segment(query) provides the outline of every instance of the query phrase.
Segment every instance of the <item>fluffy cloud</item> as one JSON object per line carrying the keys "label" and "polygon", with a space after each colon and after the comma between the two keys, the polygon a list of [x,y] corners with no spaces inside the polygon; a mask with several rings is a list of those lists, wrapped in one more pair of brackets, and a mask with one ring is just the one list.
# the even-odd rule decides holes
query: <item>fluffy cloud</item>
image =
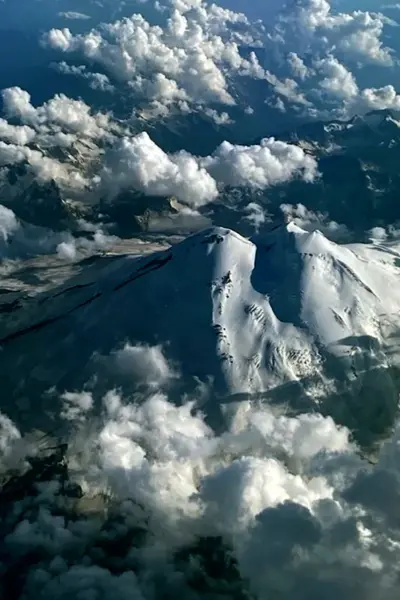
{"label": "fluffy cloud", "polygon": [[294,80],[290,78],[279,79],[278,77],[269,71],[265,71],[265,79],[273,88],[275,93],[280,97],[279,99],[285,98],[289,103],[306,106],[311,106],[311,102],[309,101],[301,90],[298,83]]}
{"label": "fluffy cloud", "polygon": [[399,223],[391,225],[386,228],[382,227],[373,227],[368,233],[368,240],[374,243],[383,243],[388,240],[392,241],[394,240],[398,240],[400,236],[400,230]]}
{"label": "fluffy cloud", "polygon": [[90,19],[90,16],[86,14],[79,12],[72,11],[68,11],[66,12],[61,12],[60,11],[59,16],[68,20],[85,20]]}
{"label": "fluffy cloud", "polygon": [[245,15],[202,2],[172,2],[163,27],[150,24],[140,13],[83,34],[74,35],[68,28],[51,30],[43,38],[44,43],[54,49],[64,52],[79,53],[87,59],[102,66],[117,81],[129,84],[136,93],[140,92],[147,100],[168,106],[171,102],[182,101],[198,104],[218,103],[233,105],[235,100],[230,90],[230,79],[233,74],[249,74],[249,69],[257,67],[258,62],[254,55],[250,62],[241,56],[240,45],[255,45],[253,30]]}
{"label": "fluffy cloud", "polygon": [[327,95],[328,102],[333,97],[343,100],[348,100],[359,95],[359,90],[353,74],[333,56],[328,57],[315,62],[314,65],[321,78],[318,84],[322,93]]}
{"label": "fluffy cloud", "polygon": [[311,211],[301,204],[294,205],[282,204],[280,208],[286,220],[287,221],[291,221],[306,231],[312,231],[319,230],[327,237],[335,241],[348,241],[351,237],[350,232],[346,226],[338,223],[329,219],[328,215]]}
{"label": "fluffy cloud", "polygon": [[77,393],[71,392],[65,392],[62,397],[63,405],[61,413],[61,417],[66,420],[71,421],[83,420],[86,413],[92,409],[93,405],[93,399],[90,393],[86,392]]}
{"label": "fluffy cloud", "polygon": [[391,109],[396,110],[400,110],[400,96],[391,84],[378,89],[370,89],[368,88],[361,91],[359,97],[355,98],[354,101],[355,106],[353,110],[360,112],[365,112],[366,109],[371,110]]}
{"label": "fluffy cloud", "polygon": [[295,52],[290,52],[287,57],[287,61],[293,75],[297,77],[301,80],[303,80],[310,76],[312,72],[305,64],[302,58],[298,56]]}
{"label": "fluffy cloud", "polygon": [[[391,84],[380,88],[370,88],[360,89],[353,74],[336,58],[331,55],[314,63],[315,71],[320,78],[318,82],[318,88],[311,92],[319,95],[321,102],[321,115],[336,116],[340,118],[349,118],[357,114],[364,114],[372,110],[391,109],[398,110],[400,106],[400,97]],[[325,108],[337,102],[337,108],[331,108],[330,112]]]}
{"label": "fluffy cloud", "polygon": [[68,261],[73,261],[81,259],[83,256],[94,253],[103,252],[111,248],[119,239],[115,236],[109,235],[102,231],[102,229],[95,226],[93,226],[94,231],[91,239],[80,237],[76,238],[67,233],[63,234],[63,238],[61,242],[57,244],[55,249],[57,255],[61,260]]}
{"label": "fluffy cloud", "polygon": [[270,34],[270,38],[277,46],[277,50],[286,51],[287,48],[301,56],[306,52],[311,50],[328,53],[335,49],[346,54],[350,60],[360,60],[374,64],[389,66],[393,64],[392,52],[389,48],[384,46],[380,38],[385,24],[392,24],[392,22],[381,14],[358,11],[350,13],[335,13],[327,0],[303,0],[279,16]]}
{"label": "fluffy cloud", "polygon": [[[61,406],[65,420],[74,420],[68,452],[58,466],[45,458],[38,482],[32,477],[25,478],[22,499],[16,486],[12,508],[3,524],[4,574],[19,564],[19,586],[25,598],[95,597],[142,600],[153,597],[161,580],[163,594],[201,599],[206,591],[224,590],[225,595],[253,595],[260,600],[276,595],[306,599],[330,586],[346,600],[359,596],[365,598],[396,598],[400,534],[398,524],[399,479],[398,462],[398,432],[384,444],[375,467],[360,457],[350,438],[350,432],[317,413],[287,417],[265,406],[257,408],[246,401],[237,407],[229,426],[218,436],[209,426],[193,401],[175,405],[160,393],[127,401],[113,390],[103,397],[101,419],[90,417],[94,408],[92,396],[86,392],[65,394]],[[0,425],[6,433],[0,451],[4,454],[24,440],[13,424],[3,418]],[[40,561],[20,561],[26,556],[40,556]],[[193,577],[202,583],[199,593],[193,586]],[[107,489],[107,511],[101,501]]]}
{"label": "fluffy cloud", "polygon": [[215,200],[218,195],[218,190],[226,186],[233,187],[248,187],[254,189],[262,189],[288,181],[297,176],[301,177],[307,181],[312,181],[317,173],[317,164],[314,158],[306,153],[299,147],[272,139],[263,139],[259,145],[249,146],[239,146],[225,142],[218,147],[212,155],[205,157],[195,157],[184,151],[174,154],[168,155],[154,143],[145,132],[131,138],[123,138],[106,159],[106,165],[100,176],[100,189],[105,189],[112,198],[122,190],[134,188],[150,195],[171,195],[188,204],[195,206],[200,206]]}
{"label": "fluffy cloud", "polygon": [[8,467],[9,469],[9,461],[15,446],[15,443],[20,441],[21,435],[18,429],[12,421],[7,416],[0,412],[0,470],[1,474],[4,474],[4,469]]}
{"label": "fluffy cloud", "polygon": [[91,237],[75,237],[70,233],[66,231],[55,232],[47,228],[33,225],[20,221],[12,210],[0,204],[0,259],[19,259],[46,254],[56,254],[61,260],[74,261],[88,255],[109,249],[118,239],[114,236],[110,236],[97,226],[91,226]]}
{"label": "fluffy cloud", "polygon": [[102,146],[112,141],[121,128],[107,114],[91,111],[90,107],[81,100],[72,99],[62,94],[57,95],[38,107],[32,105],[30,93],[18,87],[2,90],[3,107],[4,113],[8,120],[0,119],[0,165],[7,168],[20,164],[26,164],[33,178],[41,182],[55,181],[61,190],[70,198],[80,199],[84,194],[89,202],[88,186],[90,181],[86,178],[86,170],[95,167],[102,153]]}
{"label": "fluffy cloud", "polygon": [[234,145],[227,142],[222,143],[211,156],[201,159],[201,163],[214,178],[222,185],[235,187],[246,186],[256,189],[264,189],[270,186],[286,182],[290,180],[297,175],[301,176],[305,181],[313,181],[317,173],[317,164],[314,158],[305,153],[303,149],[297,146],[269,138],[261,141],[259,145],[247,146]]}
{"label": "fluffy cloud", "polygon": [[265,210],[258,203],[254,202],[250,202],[246,207],[245,211],[245,215],[243,219],[248,222],[254,227],[255,231],[258,231],[262,225],[268,221],[268,217]]}
{"label": "fluffy cloud", "polygon": [[123,348],[115,352],[112,357],[114,367],[118,373],[130,378],[139,384],[143,384],[155,388],[160,388],[172,379],[176,377],[176,373],[171,367],[164,355],[162,347],[158,346],[134,345],[126,344]]}
{"label": "fluffy cloud", "polygon": [[[372,74],[370,89],[359,88],[355,67],[397,68],[398,64],[394,51],[383,43],[384,28],[398,25],[382,14],[368,11],[336,12],[327,0],[302,0],[295,6],[276,14],[266,27],[251,22],[243,14],[200,1],[192,2],[167,2],[158,5],[159,16],[157,25],[151,25],[140,13],[76,36],[68,28],[51,30],[43,38],[45,44],[64,53],[78,53],[86,59],[101,66],[115,81],[129,86],[135,95],[138,114],[148,118],[168,115],[173,105],[185,113],[194,109],[215,110],[206,106],[215,103],[226,104],[228,116],[233,104],[243,105],[243,111],[250,98],[242,98],[243,88],[238,79],[243,76],[265,82],[259,93],[265,93],[267,104],[283,113],[289,107],[301,116],[310,118],[348,118],[359,112],[367,112],[375,108],[397,108],[398,94],[391,85],[375,88]],[[265,60],[262,66],[252,48],[264,47]],[[72,66],[69,72],[88,79],[90,86],[97,83]]]}
{"label": "fluffy cloud", "polygon": [[90,107],[81,100],[74,100],[62,94],[56,96],[39,107],[34,107],[31,103],[30,93],[18,87],[4,89],[2,93],[4,111],[7,117],[18,118],[25,123],[37,128],[48,126],[58,127],[74,134],[78,134],[93,138],[104,137],[110,124],[109,116],[101,113],[91,114]]}
{"label": "fluffy cloud", "polygon": [[43,228],[21,223],[12,210],[0,204],[0,258],[10,258],[12,259],[53,252],[58,244],[64,239],[69,236],[63,233],[56,233]]}
{"label": "fluffy cloud", "polygon": [[[279,13],[265,26],[252,22],[243,14],[200,1],[188,3],[168,1],[157,5],[159,14],[156,25],[151,24],[139,14],[97,28],[83,34],[73,34],[68,28],[51,30],[42,38],[45,44],[64,53],[77,53],[94,64],[100,65],[117,84],[128,86],[134,94],[136,115],[156,118],[168,115],[174,106],[184,113],[194,110],[216,110],[208,105],[218,103],[226,106],[228,118],[231,107],[237,103],[244,111],[250,99],[243,96],[243,87],[238,78],[245,77],[264,81],[257,93],[266,95],[266,104],[282,113],[290,108],[300,116],[311,118],[348,118],[359,112],[367,112],[375,108],[397,108],[398,95],[391,85],[375,88],[373,75],[370,88],[360,89],[354,67],[397,68],[398,64],[394,51],[382,42],[385,27],[396,27],[395,23],[380,13],[364,11],[336,12],[327,0],[301,0],[296,6]],[[96,81],[87,73],[61,62],[63,71],[87,78],[91,86],[108,84]],[[262,65],[252,49],[263,46],[265,59]]]}
{"label": "fluffy cloud", "polygon": [[[55,180],[67,184],[70,177],[70,171],[68,166],[61,163],[57,160],[43,155],[41,151],[31,149],[25,146],[19,146],[12,144],[6,144],[0,140],[0,166],[9,166],[27,162],[33,174],[41,181],[46,181]],[[82,183],[80,174],[76,173],[77,183]]]}
{"label": "fluffy cloud", "polygon": [[[268,30],[266,46],[269,50],[266,61],[267,66],[266,77],[274,92],[279,97],[277,107],[284,111],[289,107],[306,117],[319,118],[349,118],[355,114],[367,112],[376,108],[398,108],[399,97],[391,84],[380,88],[360,88],[354,68],[374,67],[374,69],[387,67],[398,68],[398,63],[393,50],[385,46],[382,40],[384,27],[394,27],[398,25],[380,13],[357,11],[349,13],[334,12],[327,0],[303,0],[278,17]],[[374,84],[374,71],[370,70],[370,82]],[[269,104],[275,105],[270,99]]]}
{"label": "fluffy cloud", "polygon": [[25,125],[21,126],[9,124],[5,119],[0,118],[0,139],[13,144],[18,145],[25,145],[33,141],[36,135],[35,130],[30,127]]}
{"label": "fluffy cloud", "polygon": [[145,132],[133,138],[123,138],[111,152],[106,160],[106,165],[101,176],[101,186],[108,191],[111,197],[116,195],[122,190],[136,189],[149,195],[156,195],[165,196],[172,195],[190,204],[201,205],[214,200],[218,194],[216,183],[204,168],[200,167],[197,159],[189,154],[184,152],[169,156],[151,140]]}
{"label": "fluffy cloud", "polygon": [[400,96],[396,91],[393,85],[387,85],[380,88],[360,88],[353,73],[335,56],[329,54],[324,58],[315,60],[305,76],[303,71],[297,75],[301,82],[288,78],[280,80],[277,76],[267,71],[266,78],[278,96],[278,102],[284,111],[288,107],[295,109],[305,118],[334,119],[348,119],[357,114],[361,115],[373,110],[379,110],[386,109],[399,110],[400,104]]}
{"label": "fluffy cloud", "polygon": [[63,260],[71,261],[75,260],[77,256],[77,252],[76,247],[74,240],[69,240],[67,241],[63,241],[58,244],[56,249],[58,257]]}
{"label": "fluffy cloud", "polygon": [[76,66],[74,65],[69,65],[64,61],[59,63],[55,63],[52,67],[61,74],[70,75],[84,79],[88,81],[89,85],[92,89],[107,92],[112,92],[115,90],[114,86],[110,83],[109,79],[105,74],[88,71],[85,65]]}
{"label": "fluffy cloud", "polygon": [[3,243],[7,243],[11,235],[19,228],[19,224],[17,219],[13,211],[7,208],[0,204],[0,236]]}

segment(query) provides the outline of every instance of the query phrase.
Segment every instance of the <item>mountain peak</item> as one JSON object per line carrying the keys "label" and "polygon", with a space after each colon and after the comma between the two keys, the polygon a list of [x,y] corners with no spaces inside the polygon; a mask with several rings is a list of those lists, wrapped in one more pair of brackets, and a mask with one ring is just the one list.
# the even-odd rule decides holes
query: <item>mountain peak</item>
{"label": "mountain peak", "polygon": [[294,382],[306,391],[310,385],[325,390],[335,373],[343,385],[350,385],[349,373],[372,369],[388,361],[385,352],[390,333],[399,325],[400,304],[399,269],[396,264],[400,254],[380,247],[359,245],[341,246],[327,240],[320,231],[308,232],[290,222],[278,226],[254,240],[248,240],[230,229],[212,227],[189,237],[169,249],[144,257],[125,255],[100,258],[61,286],[38,296],[20,309],[17,303],[2,325],[1,344],[4,349],[0,372],[3,381],[14,381],[21,369],[28,374],[17,388],[11,384],[5,394],[16,407],[19,396],[33,390],[38,402],[46,402],[43,392],[51,387],[80,389],[88,380],[102,381],[102,374],[97,372],[95,356],[108,356],[126,343],[165,346],[169,359],[180,368],[183,381],[213,379],[218,394],[267,393],[280,386]]}

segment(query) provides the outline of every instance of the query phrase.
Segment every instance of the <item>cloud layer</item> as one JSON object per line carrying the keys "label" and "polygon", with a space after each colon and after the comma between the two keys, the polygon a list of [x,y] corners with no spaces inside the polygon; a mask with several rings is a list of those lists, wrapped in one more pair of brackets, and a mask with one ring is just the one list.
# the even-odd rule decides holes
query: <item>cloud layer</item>
{"label": "cloud layer", "polygon": [[139,13],[110,24],[105,24],[84,34],[74,35],[68,28],[51,30],[43,38],[43,44],[64,53],[76,53],[105,69],[110,76],[121,83],[128,84],[137,95],[147,100],[155,108],[164,112],[171,103],[176,103],[184,110],[189,110],[192,105],[206,105],[210,103],[233,105],[235,100],[230,90],[231,75],[253,70],[258,66],[251,63],[241,55],[240,49],[242,45],[250,46],[256,43],[255,34],[245,15],[199,1],[195,2],[173,2],[158,13],[164,26],[152,25]]}
{"label": "cloud layer", "polygon": [[[278,594],[282,599],[319,597],[330,589],[344,598],[389,599],[397,597],[399,527],[398,522],[399,482],[397,433],[384,445],[375,467],[360,457],[350,438],[350,432],[317,413],[290,417],[245,402],[236,408],[224,432],[217,436],[196,407],[195,399],[176,406],[163,393],[150,393],[132,401],[111,390],[103,398],[100,418],[93,420],[94,400],[88,391],[63,394],[61,416],[72,429],[62,470],[55,459],[36,460],[37,483],[31,484],[32,476],[24,477],[24,496],[19,498],[17,486],[11,496],[12,510],[3,522],[4,581],[8,581],[10,570],[20,563],[18,589],[23,598],[108,598],[152,600],[162,592],[165,597],[203,598],[206,592],[211,598],[223,590],[226,595],[242,598],[250,593],[262,600]],[[0,415],[2,468],[8,468],[10,457],[18,455],[21,468],[34,449],[7,417]],[[147,358],[141,367],[142,376],[167,365],[160,349],[146,348]],[[130,361],[125,359],[134,347],[124,349],[124,368],[128,374]],[[120,368],[121,356],[112,358],[114,368]],[[34,561],[22,560],[30,556],[41,557]]]}
{"label": "cloud layer", "polygon": [[[304,0],[278,14],[265,26],[250,21],[245,15],[198,0],[190,3],[173,1],[158,5],[159,14],[154,25],[139,14],[91,30],[84,34],[73,34],[68,28],[51,30],[43,37],[43,43],[63,53],[74,53],[103,68],[112,79],[128,86],[150,111],[145,114],[166,115],[173,105],[185,112],[193,110],[205,111],[208,104],[223,105],[228,112],[234,104],[246,110],[249,97],[243,95],[243,86],[239,80],[244,77],[262,82],[266,103],[283,111],[289,109],[312,118],[347,117],[374,109],[399,107],[399,97],[392,83],[378,87],[373,87],[376,70],[387,69],[398,74],[398,58],[394,50],[384,43],[385,29],[395,30],[397,23],[380,13],[359,10],[347,13],[335,12],[327,0]],[[365,88],[357,82],[358,74],[367,68],[372,87]],[[257,56],[265,56],[261,62]]]}

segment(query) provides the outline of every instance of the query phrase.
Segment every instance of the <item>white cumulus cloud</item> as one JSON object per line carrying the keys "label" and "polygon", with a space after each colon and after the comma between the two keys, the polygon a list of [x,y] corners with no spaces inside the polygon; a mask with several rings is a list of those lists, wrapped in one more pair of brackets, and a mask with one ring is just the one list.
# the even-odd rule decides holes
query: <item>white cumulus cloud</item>
{"label": "white cumulus cloud", "polygon": [[140,13],[76,36],[67,28],[50,30],[43,38],[44,44],[65,53],[78,53],[94,63],[102,66],[112,78],[120,82],[129,84],[136,92],[140,91],[148,101],[168,105],[173,101],[188,100],[193,104],[221,103],[229,106],[236,103],[230,88],[232,75],[250,74],[250,70],[260,68],[254,54],[250,61],[242,57],[240,50],[242,45],[254,45],[259,35],[253,35],[253,29],[248,20],[243,14],[202,2],[187,3],[183,2],[173,2],[164,7],[167,13],[163,26],[150,24]]}
{"label": "white cumulus cloud", "polygon": [[228,142],[223,143],[208,157],[197,157],[183,151],[169,155],[156,145],[145,132],[131,138],[124,137],[106,158],[105,168],[100,175],[99,185],[113,197],[122,190],[135,189],[150,195],[172,195],[188,205],[200,206],[216,199],[220,189],[227,186],[234,187],[247,187],[255,189],[262,189],[288,181],[297,176],[307,181],[313,181],[317,174],[317,161],[297,146],[278,141],[273,138],[262,140],[259,145],[247,146],[234,145]]}
{"label": "white cumulus cloud", "polygon": [[218,194],[216,182],[199,163],[196,158],[187,153],[183,152],[170,156],[155,144],[145,132],[132,138],[123,138],[110,153],[101,177],[101,185],[113,196],[125,189],[135,189],[150,195],[166,196],[172,195],[183,201],[198,206],[214,200]]}

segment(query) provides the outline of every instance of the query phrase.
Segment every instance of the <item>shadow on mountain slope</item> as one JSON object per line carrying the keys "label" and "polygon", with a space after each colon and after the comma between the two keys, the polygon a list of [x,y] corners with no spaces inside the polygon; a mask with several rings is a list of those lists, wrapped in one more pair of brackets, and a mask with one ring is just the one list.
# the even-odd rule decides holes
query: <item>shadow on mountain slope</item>
{"label": "shadow on mountain slope", "polygon": [[263,296],[267,296],[274,313],[281,322],[291,323],[296,326],[302,326],[300,318],[301,310],[301,285],[302,257],[297,251],[288,252],[286,248],[276,247],[285,244],[294,246],[294,240],[288,235],[283,235],[278,238],[278,245],[274,239],[271,243],[257,243],[254,268],[251,274],[251,283],[253,288]]}

